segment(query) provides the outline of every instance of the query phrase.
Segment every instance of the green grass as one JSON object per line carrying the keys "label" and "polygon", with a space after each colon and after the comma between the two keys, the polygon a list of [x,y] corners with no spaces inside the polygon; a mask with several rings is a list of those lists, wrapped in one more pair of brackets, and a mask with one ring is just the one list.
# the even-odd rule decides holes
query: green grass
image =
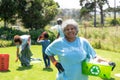
{"label": "green grass", "polygon": [[120,35],[119,37],[120,33],[120,26],[115,26],[117,27],[102,27],[104,28],[100,27],[96,27],[98,28],[92,27],[88,27],[85,29],[84,27],[80,27],[78,35],[81,36],[85,37],[85,33],[86,33],[86,37],[92,45],[94,48],[102,49],[106,50],[117,51],[115,52],[120,52],[120,43],[119,45],[120,39]]}
{"label": "green grass", "polygon": [[[9,67],[9,71],[5,72],[0,72],[0,80],[55,80],[56,78],[56,74],[57,70],[51,63],[51,67],[52,69],[45,70],[43,69],[44,67],[43,59],[41,62],[37,63],[31,63],[31,66],[28,68],[23,67],[25,68],[23,68],[19,67],[20,63],[20,62],[15,63],[17,62],[15,62],[16,56],[16,47],[7,47],[5,48],[0,48],[0,54],[4,53],[8,53],[10,56]],[[112,79],[109,80],[120,80],[120,77],[117,77],[113,74],[120,73],[120,67],[119,69],[120,65],[119,61],[120,57],[120,53],[111,52],[102,50],[96,50],[97,54],[105,58],[113,61],[116,62],[117,65],[114,71],[112,71],[111,75]],[[41,46],[37,45],[33,46],[31,46],[31,49],[34,55],[33,56],[34,58],[38,58],[42,59]],[[104,80],[98,77],[96,77],[90,76],[89,80]]]}

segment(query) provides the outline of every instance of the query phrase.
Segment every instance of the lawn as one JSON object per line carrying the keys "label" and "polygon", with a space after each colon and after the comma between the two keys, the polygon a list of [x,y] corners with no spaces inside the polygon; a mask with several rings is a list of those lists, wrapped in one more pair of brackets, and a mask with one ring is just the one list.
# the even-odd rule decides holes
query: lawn
{"label": "lawn", "polygon": [[[33,61],[32,63],[31,61],[31,66],[27,68],[26,67],[22,68],[24,67],[20,67],[20,62],[15,63],[17,62],[15,62],[16,56],[16,47],[8,47],[4,48],[0,48],[0,54],[4,53],[8,53],[10,56],[9,67],[9,71],[4,72],[0,72],[0,80],[55,80],[57,70],[51,63],[51,69],[43,69],[44,67],[43,60],[38,62]],[[109,80],[120,80],[120,77],[115,76],[115,74],[120,73],[120,67],[119,69],[120,65],[119,61],[120,57],[120,53],[111,52],[107,51],[101,50],[96,49],[97,54],[105,58],[113,61],[116,62],[117,65],[114,71],[112,71],[111,76],[112,78]],[[38,58],[42,59],[41,46],[37,45],[33,45],[35,46],[31,46],[31,49],[33,53],[33,58]],[[104,80],[98,77],[96,77],[90,76],[89,80]]]}

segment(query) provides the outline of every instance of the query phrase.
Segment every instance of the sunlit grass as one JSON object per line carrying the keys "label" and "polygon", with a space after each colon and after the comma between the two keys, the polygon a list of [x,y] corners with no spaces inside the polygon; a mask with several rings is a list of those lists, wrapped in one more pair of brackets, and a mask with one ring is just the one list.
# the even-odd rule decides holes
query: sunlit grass
{"label": "sunlit grass", "polygon": [[120,52],[120,35],[119,37],[120,33],[120,27],[119,26],[115,26],[113,27],[96,27],[98,28],[92,27],[87,27],[86,29],[82,27],[79,29],[78,37],[79,36],[86,37],[90,42],[93,46],[94,47],[102,49],[107,50],[113,51]]}
{"label": "sunlit grass", "polygon": [[[28,68],[23,68],[19,67],[20,63],[20,62],[15,63],[17,62],[15,62],[16,56],[16,47],[8,47],[4,48],[0,48],[0,54],[5,53],[9,54],[10,56],[9,67],[9,71],[5,72],[0,72],[0,80],[56,80],[56,76],[57,70],[51,63],[51,69],[44,70],[43,67],[44,69],[44,65],[43,60],[37,63],[32,62],[30,67]],[[120,53],[118,53],[107,51],[96,49],[97,54],[109,60],[116,62],[117,65],[115,69],[111,74],[112,79],[110,80],[119,80],[120,78],[120,77],[116,77],[115,75],[116,73],[120,73],[120,68],[119,68],[120,66],[119,61],[120,57]],[[31,49],[33,53],[33,57],[35,58],[39,58],[42,59],[41,46],[39,45],[34,45],[36,46],[31,46]],[[96,77],[90,76],[90,79],[88,80],[104,80],[98,77]]]}

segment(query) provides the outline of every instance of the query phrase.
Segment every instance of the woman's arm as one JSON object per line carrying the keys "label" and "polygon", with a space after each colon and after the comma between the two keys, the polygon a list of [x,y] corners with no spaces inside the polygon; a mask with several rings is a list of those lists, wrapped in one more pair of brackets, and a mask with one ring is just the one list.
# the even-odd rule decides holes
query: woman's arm
{"label": "woman's arm", "polygon": [[31,41],[31,37],[30,34],[27,42],[28,45],[30,45]]}
{"label": "woman's arm", "polygon": [[105,59],[101,57],[97,56],[95,59],[97,60],[95,61],[101,62],[99,63],[104,62],[106,63],[104,64],[107,64],[111,66],[112,66],[112,72],[116,66],[116,63]]}
{"label": "woman's arm", "polygon": [[54,65],[56,65],[54,64],[58,61],[53,57],[55,56],[49,56],[50,59]]}
{"label": "woman's arm", "polygon": [[17,46],[16,57],[15,63],[16,62],[18,61],[19,49]]}
{"label": "woman's arm", "polygon": [[99,56],[96,56],[96,58],[93,58],[98,62],[110,62],[110,61],[103,58]]}
{"label": "woman's arm", "polygon": [[56,65],[54,66],[58,69],[59,73],[63,72],[64,70],[63,65],[62,67],[61,63],[57,62],[57,60],[53,57],[55,56],[49,56],[50,60],[52,61],[53,65]]}

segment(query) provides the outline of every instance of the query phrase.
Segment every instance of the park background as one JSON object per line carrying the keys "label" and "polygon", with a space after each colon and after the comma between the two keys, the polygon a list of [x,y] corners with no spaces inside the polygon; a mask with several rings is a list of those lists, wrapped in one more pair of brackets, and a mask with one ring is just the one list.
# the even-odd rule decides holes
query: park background
{"label": "park background", "polygon": [[[116,63],[117,65],[114,71],[111,72],[111,79],[109,80],[119,80],[120,78],[120,77],[114,75],[120,73],[120,68],[119,70],[120,65],[119,61],[120,57],[120,20],[120,16],[119,11],[120,13],[119,4],[118,6],[114,5],[113,7],[109,7],[103,10],[104,15],[100,14],[101,12],[98,5],[97,6],[96,10],[95,11],[95,7],[91,6],[90,9],[84,5],[80,7],[82,8],[80,9],[66,9],[68,8],[61,9],[58,2],[57,4],[52,0],[45,0],[47,1],[41,0],[21,0],[22,5],[21,7],[21,4],[16,4],[11,2],[12,0],[7,1],[5,0],[1,0],[0,3],[0,20],[1,18],[0,27],[0,54],[6,54],[6,53],[10,55],[9,67],[9,71],[5,72],[0,72],[1,77],[0,80],[51,80],[55,80],[56,73],[57,71],[55,67],[51,64],[51,69],[46,70],[42,69],[44,68],[42,57],[41,46],[36,42],[37,38],[43,31],[47,31],[49,33],[51,42],[56,38],[57,32],[50,29],[52,26],[56,25],[56,19],[60,17],[64,20],[69,19],[74,19],[78,22],[79,26],[79,31],[78,36],[84,37],[89,40],[92,45],[95,49],[96,53],[101,56]],[[13,36],[17,34],[18,35],[29,34],[31,35],[32,41],[31,49],[34,55],[32,56],[35,58],[40,58],[42,61],[34,63],[30,63],[33,64],[28,68],[20,68],[19,65],[21,63],[15,63],[16,51],[16,47],[14,44],[13,40]],[[91,77],[90,75],[90,80],[105,80],[98,77]],[[41,2],[40,1],[44,2],[44,7],[40,7]],[[91,2],[90,1],[91,5],[94,1],[94,0],[90,0]],[[104,7],[105,2],[104,1],[106,0],[103,0],[104,4],[102,4]],[[15,7],[17,6],[19,5],[19,9]],[[37,3],[36,6],[34,6],[35,2]],[[3,7],[3,2],[6,7]],[[12,6],[10,6],[14,4],[16,5]],[[100,0],[95,0],[97,1],[99,1]],[[25,14],[28,13],[30,14]],[[100,21],[103,20],[105,21]]]}

